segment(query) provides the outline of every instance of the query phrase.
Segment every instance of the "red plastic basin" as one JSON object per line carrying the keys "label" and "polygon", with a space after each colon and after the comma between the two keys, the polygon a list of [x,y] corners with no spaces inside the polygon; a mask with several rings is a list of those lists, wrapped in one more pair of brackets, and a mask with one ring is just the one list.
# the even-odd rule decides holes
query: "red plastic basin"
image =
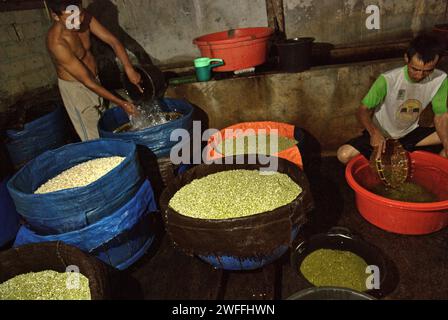
{"label": "red plastic basin", "polygon": [[273,28],[261,27],[251,28],[234,29],[226,31],[205,35],[195,39],[193,43],[199,47],[202,57],[217,58],[224,60],[224,66],[215,68],[214,71],[233,71],[245,69],[257,66],[265,63],[267,56],[267,50],[268,40],[274,32]]}
{"label": "red plastic basin", "polygon": [[349,163],[346,169],[346,178],[349,185],[355,192],[357,208],[361,215],[368,221],[374,225],[384,230],[398,234],[413,235],[423,235],[436,232],[448,226],[448,160],[437,155],[425,152],[418,151],[411,154],[411,158],[413,165],[413,171],[411,180],[421,185],[436,195],[442,201],[433,203],[410,203],[391,200],[377,195],[369,191],[370,188],[381,183],[376,174],[370,169],[368,161],[362,156],[358,156]]}

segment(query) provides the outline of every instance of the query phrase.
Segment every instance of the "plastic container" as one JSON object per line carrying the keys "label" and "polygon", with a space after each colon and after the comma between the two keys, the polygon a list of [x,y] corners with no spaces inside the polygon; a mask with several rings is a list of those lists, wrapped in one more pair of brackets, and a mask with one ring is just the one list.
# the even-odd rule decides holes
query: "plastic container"
{"label": "plastic container", "polygon": [[348,289],[344,288],[332,287],[322,287],[318,288],[310,288],[299,292],[291,296],[286,300],[376,300],[375,298],[369,295],[363,293]]}
{"label": "plastic container", "polygon": [[[227,270],[252,270],[260,268],[280,258],[288,249],[293,240],[300,232],[302,227],[307,220],[307,216],[313,208],[313,202],[308,181],[305,175],[294,163],[278,158],[278,171],[287,174],[299,185],[303,188],[303,192],[294,201],[289,204],[269,212],[247,217],[217,220],[199,219],[183,216],[169,207],[169,202],[176,192],[192,181],[218,172],[243,169],[248,170],[256,170],[266,166],[261,164],[205,165],[196,166],[172,181],[163,192],[160,202],[167,232],[173,242],[187,254],[196,256],[217,268]],[[231,160],[235,163],[236,158],[226,160]]]}
{"label": "plastic container", "polygon": [[5,181],[0,181],[0,236],[0,248],[6,245],[14,239],[20,226],[19,220],[19,216],[15,208],[12,198],[11,198],[7,189],[7,180],[3,180]]}
{"label": "plastic container", "polygon": [[[220,256],[212,255],[208,256],[200,255],[199,258],[205,262],[211,264],[214,268],[219,269],[234,271],[247,270],[255,270],[261,268],[274,262],[280,258],[286,253],[289,248],[290,247],[286,245],[282,245],[277,248],[269,255],[257,257],[251,257],[245,258],[233,256]],[[292,232],[291,239],[296,239],[299,232],[299,228],[295,227]]]}
{"label": "plastic container", "polygon": [[146,180],[135,196],[126,204],[121,208],[109,216],[83,229],[63,234],[47,236],[41,236],[22,225],[17,237],[14,246],[18,247],[26,244],[59,241],[66,243],[97,257],[106,263],[120,270],[126,269],[142,257],[153,242],[154,238],[156,204],[150,183]]}
{"label": "plastic container", "polygon": [[163,101],[166,105],[169,112],[179,112],[184,116],[178,119],[161,125],[155,126],[142,130],[134,132],[129,132],[113,133],[116,129],[129,122],[129,116],[120,108],[113,108],[105,112],[100,120],[98,125],[100,137],[105,138],[117,139],[135,143],[136,144],[148,148],[158,158],[169,157],[171,150],[178,142],[170,139],[172,131],[179,129],[192,130],[193,124],[193,113],[194,109],[192,105],[186,101],[175,99],[164,99]]}
{"label": "plastic container", "polygon": [[[197,79],[197,80],[201,82],[205,82],[210,80],[212,75],[212,69],[220,66],[224,65],[224,61],[221,59],[199,58],[194,60]],[[217,63],[212,63],[212,62],[216,62]]]}
{"label": "plastic container", "polygon": [[299,72],[307,70],[311,67],[312,49],[314,38],[295,38],[279,42],[276,44],[278,49],[279,58],[279,62],[281,70],[288,72]]}
{"label": "plastic container", "polygon": [[198,46],[203,57],[223,59],[226,65],[214,69],[218,72],[229,71],[235,71],[254,67],[265,63],[267,57],[268,41],[275,30],[265,27],[258,27],[256,28],[248,28],[234,29],[226,31],[205,35],[195,39],[193,43]]}
{"label": "plastic container", "polygon": [[311,286],[314,286],[300,272],[301,265],[305,258],[317,250],[324,249],[347,251],[351,252],[364,259],[368,266],[375,266],[379,268],[380,282],[380,288],[367,290],[367,287],[365,293],[379,298],[384,296],[391,292],[395,289],[397,283],[394,271],[388,263],[388,261],[380,249],[363,240],[359,235],[356,235],[346,228],[342,227],[334,227],[329,232],[315,235],[299,243],[291,253],[291,264],[293,269],[297,271],[297,275]]}
{"label": "plastic container", "polygon": [[[136,146],[132,143],[118,140],[104,139],[69,145],[56,150],[46,152],[22,168],[7,184],[10,194],[14,201],[17,211],[26,221],[33,230],[43,235],[65,233],[82,229],[108,216],[130,201],[140,188],[144,180],[141,167],[137,157]],[[87,161],[99,158],[118,156],[125,158],[123,162],[104,176],[87,186],[43,194],[34,194],[38,187],[68,169]]]}
{"label": "plastic container", "polygon": [[377,195],[368,190],[377,184],[381,183],[379,179],[370,168],[367,160],[363,156],[359,156],[353,159],[348,165],[346,169],[346,178],[348,183],[355,192],[357,207],[362,216],[368,221],[374,225],[382,229],[393,233],[409,235],[422,235],[434,233],[448,226],[448,181],[448,160],[432,153],[418,151],[411,154],[412,168],[411,180],[419,184],[437,196],[442,201],[433,203],[410,203],[391,200]]}
{"label": "plastic container", "polygon": [[48,104],[55,104],[55,110],[47,114],[24,125],[23,130],[6,130],[7,141],[6,146],[11,160],[15,168],[19,169],[24,165],[46,151],[58,148],[67,143],[69,135],[68,126],[68,120],[61,106],[57,106],[57,102],[51,102]]}
{"label": "plastic container", "polygon": [[294,139],[298,142],[297,145],[285,150],[279,152],[273,155],[275,156],[287,160],[297,165],[301,169],[303,170],[302,156],[300,151],[304,146],[305,140],[303,131],[299,128],[289,124],[276,122],[267,122],[249,122],[237,124],[224,129],[210,137],[207,145],[206,152],[208,161],[219,159],[225,157],[216,149],[218,149],[216,145],[220,143],[225,143],[226,140],[256,134],[261,131],[266,134],[270,134],[273,129],[278,136]]}

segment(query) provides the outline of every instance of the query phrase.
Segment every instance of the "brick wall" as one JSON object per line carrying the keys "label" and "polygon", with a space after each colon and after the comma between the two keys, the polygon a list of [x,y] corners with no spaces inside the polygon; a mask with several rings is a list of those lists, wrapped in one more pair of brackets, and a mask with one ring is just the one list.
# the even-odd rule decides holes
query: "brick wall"
{"label": "brick wall", "polygon": [[5,12],[0,12],[0,111],[5,109],[19,97],[24,94],[39,91],[44,88],[48,88],[56,84],[56,75],[52,64],[47,52],[45,44],[46,33],[50,25],[46,12],[42,9],[32,10]]}

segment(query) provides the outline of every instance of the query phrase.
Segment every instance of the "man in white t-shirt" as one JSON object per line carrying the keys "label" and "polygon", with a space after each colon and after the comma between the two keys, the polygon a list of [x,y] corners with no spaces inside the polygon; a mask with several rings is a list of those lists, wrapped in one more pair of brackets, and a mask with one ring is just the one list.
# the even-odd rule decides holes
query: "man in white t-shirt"
{"label": "man in white t-shirt", "polygon": [[[428,35],[422,35],[413,40],[405,56],[406,66],[395,69],[380,75],[362,102],[357,114],[358,120],[365,129],[362,135],[349,141],[338,150],[338,158],[343,164],[347,164],[353,158],[360,154],[364,155],[368,160],[374,151],[378,159],[385,150],[385,139],[398,139],[405,149],[412,152],[417,148],[438,145],[442,145],[443,149],[440,155],[448,158],[448,113],[447,106],[448,84],[447,74],[435,68],[440,59],[442,48],[436,38]],[[435,116],[434,121],[435,127],[419,127],[419,120],[421,113],[431,102]]]}

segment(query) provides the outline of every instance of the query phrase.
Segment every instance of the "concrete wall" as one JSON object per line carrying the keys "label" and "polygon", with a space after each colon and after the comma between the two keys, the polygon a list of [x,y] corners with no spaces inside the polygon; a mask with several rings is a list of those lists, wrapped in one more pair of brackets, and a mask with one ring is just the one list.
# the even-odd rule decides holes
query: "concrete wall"
{"label": "concrete wall", "polygon": [[[192,44],[192,40],[197,36],[238,27],[267,26],[266,0],[114,0],[85,0],[100,21],[118,34],[127,33],[127,40],[137,41],[138,45],[130,45],[132,52],[146,51],[156,64],[167,64],[188,61],[199,55],[199,50]],[[320,42],[328,42],[334,44],[349,44],[373,41],[395,40],[404,37],[411,37],[419,31],[432,28],[434,24],[444,23],[447,18],[447,0],[284,0],[287,37],[312,36]],[[365,13],[367,6],[373,4],[380,6],[381,17],[381,30],[367,30],[365,22],[369,14]],[[119,22],[121,28],[117,28]]]}
{"label": "concrete wall", "polygon": [[44,10],[25,10],[27,11],[4,12],[0,12],[0,110],[4,110],[14,99],[22,94],[54,84],[56,77],[53,66],[48,56],[45,45],[45,36],[49,26],[49,22],[46,14]]}
{"label": "concrete wall", "polygon": [[201,56],[199,50],[192,43],[193,39],[204,34],[242,27],[261,26],[267,26],[267,17],[265,0],[172,0],[91,0],[86,2],[91,3],[91,10],[103,24],[119,33],[123,31],[114,27],[118,21],[121,26],[130,37],[137,41],[139,45],[145,49],[155,64],[166,64],[186,61],[190,61],[195,57]]}
{"label": "concrete wall", "polygon": [[307,130],[321,143],[323,151],[334,152],[338,147],[349,139],[359,134],[361,129],[356,120],[355,113],[361,101],[379,74],[390,69],[403,65],[402,58],[341,66],[336,66],[315,68],[303,73],[283,74],[276,74],[190,84],[186,84],[169,88],[168,95],[172,97],[186,99],[208,113],[210,127],[220,129],[238,123],[249,121],[277,121],[293,124]]}
{"label": "concrete wall", "polygon": [[[412,1],[404,0],[284,0],[284,5],[287,37],[314,36],[317,41],[331,43],[336,45],[375,41],[394,40],[401,37],[411,37],[417,32],[427,29],[431,29],[436,24],[445,23],[447,18],[447,0],[416,0]],[[368,30],[365,25],[366,20],[370,14],[366,14],[366,8],[370,5],[376,5],[380,8],[381,18],[381,30]]]}

